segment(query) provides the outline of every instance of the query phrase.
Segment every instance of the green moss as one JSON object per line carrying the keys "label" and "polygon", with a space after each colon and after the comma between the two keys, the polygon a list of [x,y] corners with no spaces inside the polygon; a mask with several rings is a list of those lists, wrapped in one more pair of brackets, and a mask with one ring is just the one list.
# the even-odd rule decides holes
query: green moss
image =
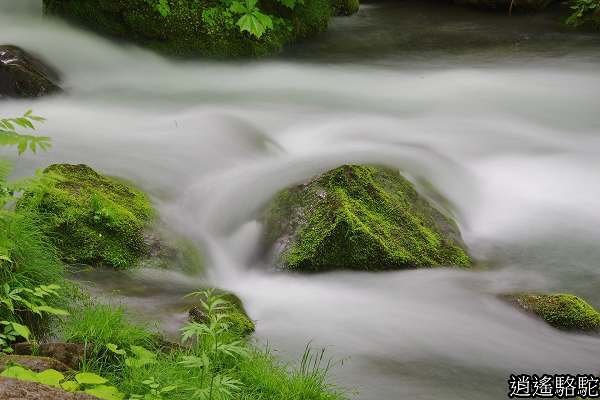
{"label": "green moss", "polygon": [[397,172],[385,168],[369,166],[346,165],[328,172],[303,185],[282,191],[275,198],[266,213],[267,243],[272,244],[279,240],[283,242],[284,249],[281,256],[281,264],[286,269],[302,271],[317,271],[329,269],[347,269],[374,270],[455,265],[465,267],[471,265],[471,259],[463,247],[459,231],[455,223],[434,208],[416,192],[412,185]]}
{"label": "green moss", "polygon": [[277,52],[287,43],[309,35],[313,35],[325,29],[331,13],[331,6],[328,0],[306,0],[292,11],[283,6],[275,0],[260,0],[259,7],[274,18],[274,27],[258,39],[245,32],[241,32],[236,24],[237,17],[230,14],[219,0],[169,0],[170,12],[167,16],[160,15],[147,0],[44,0],[45,9],[47,13],[64,17],[70,20],[111,36],[127,39],[142,44],[171,55],[182,56],[207,56],[215,58],[248,57],[257,57]]}
{"label": "green moss", "polygon": [[511,296],[521,307],[530,312],[534,313],[543,319],[549,324],[557,328],[566,330],[597,331],[600,329],[600,313],[585,301],[577,296],[569,294],[520,294]]}
{"label": "green moss", "polygon": [[43,173],[43,183],[33,190],[27,191],[17,205],[17,210],[22,211],[27,210],[39,219],[41,228],[55,244],[65,262],[87,264],[95,266],[106,265],[118,268],[127,268],[133,266],[148,250],[144,240],[143,231],[153,219],[153,209],[146,195],[131,186],[116,179],[101,175],[86,165],[57,164],[49,167]]}
{"label": "green moss", "polygon": [[356,13],[359,9],[360,5],[359,0],[333,0],[332,4],[333,6],[333,11],[334,15],[339,16],[348,16]]}

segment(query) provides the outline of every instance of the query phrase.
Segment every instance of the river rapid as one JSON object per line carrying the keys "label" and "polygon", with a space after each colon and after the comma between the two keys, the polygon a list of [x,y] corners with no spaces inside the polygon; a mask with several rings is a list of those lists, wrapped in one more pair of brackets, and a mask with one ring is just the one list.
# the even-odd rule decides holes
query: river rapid
{"label": "river rapid", "polygon": [[[600,340],[596,337],[559,332],[500,301],[496,294],[523,289],[574,292],[600,307],[600,211],[600,34],[565,30],[554,14],[503,16],[425,2],[368,3],[353,17],[334,19],[328,33],[265,60],[250,62],[171,61],[131,45],[118,44],[43,16],[37,0],[0,0],[0,42],[22,46],[42,56],[63,72],[66,95],[33,101],[2,101],[0,115],[15,116],[30,108],[48,119],[41,129],[54,140],[51,152],[15,158],[17,177],[54,162],[86,163],[102,171],[134,180],[152,195],[167,226],[195,241],[207,260],[205,277],[177,271],[144,270],[126,274],[101,271],[84,276],[92,291],[126,303],[139,318],[160,319],[160,328],[174,334],[185,319],[183,295],[207,283],[235,291],[243,300],[251,317],[257,321],[256,342],[270,347],[285,360],[297,360],[307,343],[328,349],[328,356],[339,362],[331,379],[361,400],[394,400],[409,399],[480,400],[505,398],[509,373],[600,372]],[[369,273],[341,272],[304,276],[272,272],[256,258],[262,227],[256,216],[274,192],[343,163],[381,163],[401,168],[405,173],[436,188],[461,226],[465,241],[485,271],[468,272],[446,269]]]}

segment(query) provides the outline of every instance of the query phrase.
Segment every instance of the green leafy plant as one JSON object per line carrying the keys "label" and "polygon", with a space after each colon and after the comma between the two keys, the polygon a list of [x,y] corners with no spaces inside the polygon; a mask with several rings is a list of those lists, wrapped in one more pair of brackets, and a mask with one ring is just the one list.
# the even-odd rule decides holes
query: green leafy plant
{"label": "green leafy plant", "polygon": [[39,383],[62,389],[69,392],[83,392],[97,397],[104,400],[122,400],[125,396],[116,387],[106,385],[108,380],[96,374],[87,372],[83,372],[75,374],[74,379],[69,379],[62,373],[53,369],[44,370],[38,373],[18,365],[13,365],[3,371],[0,376]]}
{"label": "green leafy plant", "polygon": [[[573,0],[571,3],[572,14],[567,18],[566,23],[569,25],[576,27],[580,26],[591,20],[591,16],[600,10],[600,0]],[[600,22],[600,15],[598,19]]]}
{"label": "green leafy plant", "polygon": [[13,321],[8,321],[2,320],[0,324],[3,328],[2,332],[0,332],[0,353],[12,353],[13,351],[11,344],[17,340],[20,337],[28,341],[30,336],[30,331],[28,327],[20,324]]}
{"label": "green leafy plant", "polygon": [[268,30],[273,28],[273,22],[271,17],[265,14],[263,14],[257,6],[257,0],[245,0],[245,2],[235,1],[231,4],[230,9],[233,13],[241,15],[236,24],[242,32],[246,31],[257,38],[259,38]]}
{"label": "green leafy plant", "polygon": [[14,118],[0,118],[0,146],[17,146],[18,154],[23,154],[28,148],[35,154],[38,148],[45,150],[51,147],[50,138],[45,136],[38,136],[19,133],[17,130],[19,128],[27,130],[35,130],[35,123],[46,121],[41,117],[32,114],[32,110],[29,110],[20,117]]}
{"label": "green leafy plant", "polygon": [[161,16],[166,17],[171,13],[170,4],[169,6],[168,0],[146,0],[148,4],[154,8]]}

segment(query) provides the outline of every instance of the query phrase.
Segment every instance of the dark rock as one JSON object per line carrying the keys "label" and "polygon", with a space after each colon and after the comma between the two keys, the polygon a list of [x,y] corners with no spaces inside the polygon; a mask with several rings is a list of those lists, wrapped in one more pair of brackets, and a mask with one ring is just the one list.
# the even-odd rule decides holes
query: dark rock
{"label": "dark rock", "polygon": [[[52,343],[46,343],[40,344],[37,350],[37,355],[54,359],[63,363],[73,370],[78,370],[86,355],[91,353],[91,347],[88,343],[87,350],[85,344],[75,343],[69,343],[56,342]],[[19,343],[14,346],[14,351],[16,355],[31,355],[33,350],[31,343]]]}
{"label": "dark rock", "polygon": [[49,94],[58,93],[62,91],[58,84],[60,77],[56,70],[46,64],[38,58],[18,47],[9,45],[0,45],[0,97],[31,98],[38,97]]}
{"label": "dark rock", "polygon": [[60,389],[38,383],[19,380],[8,378],[0,377],[0,399],[5,400],[98,400],[98,398],[84,393],[74,393],[66,392]]}
{"label": "dark rock", "polygon": [[37,356],[19,355],[4,355],[0,357],[0,371],[4,370],[9,364],[16,364],[36,372],[40,372],[49,369],[53,369],[62,372],[66,372],[70,370],[68,366],[61,362],[53,358]]}

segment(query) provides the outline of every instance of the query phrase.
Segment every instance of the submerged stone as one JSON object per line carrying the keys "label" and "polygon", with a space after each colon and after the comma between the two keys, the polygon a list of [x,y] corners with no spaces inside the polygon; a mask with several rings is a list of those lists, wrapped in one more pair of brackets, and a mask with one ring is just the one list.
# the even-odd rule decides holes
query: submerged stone
{"label": "submerged stone", "polygon": [[396,171],[382,167],[355,165],[345,165],[314,178],[307,183],[283,190],[275,196],[265,213],[266,239],[267,245],[275,248],[278,255],[278,263],[281,268],[296,271],[320,271],[333,269],[378,270],[442,266],[454,266],[467,267],[471,265],[471,260],[462,241],[460,232],[454,221],[440,212],[415,190],[412,184]]}
{"label": "submerged stone", "polygon": [[144,231],[149,227],[154,218],[154,211],[148,198],[143,192],[120,180],[102,175],[85,165],[56,164],[45,169],[40,184],[24,194],[17,204],[17,210],[30,212],[38,218],[43,230],[59,250],[64,261],[71,264],[85,264],[95,266],[105,265],[120,269],[131,267],[148,254],[150,248],[145,241]]}
{"label": "submerged stone", "polygon": [[516,294],[507,296],[512,301],[523,309],[540,317],[553,327],[565,330],[588,331],[600,331],[600,313],[593,307],[584,300],[572,294]]}
{"label": "submerged stone", "polygon": [[62,91],[58,85],[60,78],[58,73],[52,68],[36,57],[20,48],[9,45],[0,45],[0,97],[29,98],[38,97],[49,94],[57,93]]}
{"label": "submerged stone", "polygon": [[168,8],[160,11],[157,6],[160,1],[144,0],[43,0],[46,13],[63,17],[102,33],[141,44],[171,55],[182,56],[206,56],[220,58],[258,56],[270,54],[278,51],[286,44],[326,30],[332,11],[330,0],[308,0],[293,2],[293,10],[276,0],[263,0],[258,5],[262,13],[269,15],[273,21],[273,27],[269,29],[259,38],[241,30],[237,23],[241,15],[232,12],[229,4],[216,1],[201,1],[189,0],[171,1]]}

